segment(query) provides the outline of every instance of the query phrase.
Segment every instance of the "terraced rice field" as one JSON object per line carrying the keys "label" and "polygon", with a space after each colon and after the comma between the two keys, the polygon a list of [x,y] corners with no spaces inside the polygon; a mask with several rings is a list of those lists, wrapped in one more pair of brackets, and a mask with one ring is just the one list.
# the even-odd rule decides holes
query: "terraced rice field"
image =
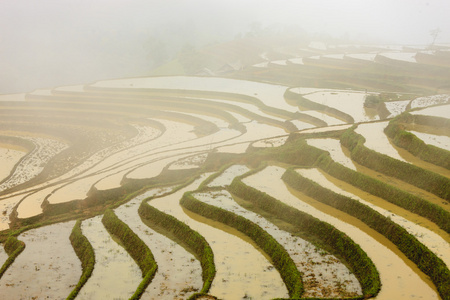
{"label": "terraced rice field", "polygon": [[[449,113],[449,94],[384,102],[386,114],[364,106],[366,96],[377,92],[284,85],[216,77],[170,76],[111,80],[0,97],[0,242],[0,299],[125,299],[212,299],[330,298],[335,299],[450,299],[450,205],[450,174],[448,163]],[[401,138],[405,131],[413,134],[425,151],[434,151],[441,160],[432,160],[407,147]],[[353,59],[374,61],[375,55],[347,55]],[[291,59],[273,63],[284,67],[304,61]],[[329,55],[320,59],[346,60],[345,55]],[[411,54],[403,53],[398,59],[412,61]]]}

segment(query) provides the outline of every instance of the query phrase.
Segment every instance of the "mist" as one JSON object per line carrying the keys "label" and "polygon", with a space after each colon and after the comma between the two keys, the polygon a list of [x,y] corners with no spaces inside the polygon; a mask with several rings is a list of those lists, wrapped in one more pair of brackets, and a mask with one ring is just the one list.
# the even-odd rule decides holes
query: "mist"
{"label": "mist", "polygon": [[103,79],[143,76],[150,75],[152,69],[175,58],[184,49],[198,49],[207,45],[221,43],[260,32],[297,35],[310,40],[324,40],[332,42],[426,45],[432,42],[430,30],[441,29],[435,43],[442,44],[450,43],[450,20],[446,14],[450,9],[449,1],[388,0],[368,1],[303,1],[299,0],[255,1],[210,1],[204,0],[184,1],[180,0],[158,1],[152,0],[114,1],[98,0],[60,1],[2,0],[0,4],[0,93],[11,93],[28,92],[38,88],[48,88],[61,85],[81,84]]}

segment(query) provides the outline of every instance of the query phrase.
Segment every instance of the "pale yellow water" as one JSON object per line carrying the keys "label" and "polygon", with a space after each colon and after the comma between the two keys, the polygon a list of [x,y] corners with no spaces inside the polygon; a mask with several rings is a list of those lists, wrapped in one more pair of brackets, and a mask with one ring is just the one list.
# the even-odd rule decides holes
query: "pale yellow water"
{"label": "pale yellow water", "polygon": [[88,239],[94,249],[96,262],[92,275],[80,291],[76,299],[113,299],[128,298],[134,293],[142,279],[140,270],[135,262],[124,249],[114,241],[106,230],[101,222],[102,215],[82,221],[82,232]]}
{"label": "pale yellow water", "polygon": [[394,251],[388,240],[384,238],[372,231],[370,235],[358,228],[346,222],[349,217],[347,216],[345,221],[332,216],[323,211],[321,211],[293,195],[288,189],[281,178],[286,169],[274,166],[269,166],[260,172],[244,179],[244,183],[256,188],[297,209],[305,212],[313,216],[329,223],[345,233],[357,243],[359,244],[372,260],[379,271],[382,287],[377,299],[408,299],[414,297],[426,299],[439,299],[438,295],[435,289],[430,285],[430,280],[424,281],[424,275],[419,270],[408,261],[404,261],[404,256],[399,253]]}
{"label": "pale yellow water", "polygon": [[144,193],[136,197],[129,202],[115,210],[116,215],[130,227],[147,245],[150,249],[158,265],[158,270],[142,297],[142,299],[160,299],[164,298],[171,299],[187,299],[193,292],[201,290],[203,284],[202,279],[202,271],[200,263],[193,255],[178,244],[161,234],[143,224],[138,213],[138,208],[142,200],[148,197],[160,195],[171,191],[173,188],[157,188]]}
{"label": "pale yellow water", "polygon": [[450,267],[450,244],[441,237],[432,231],[391,212],[366,201],[355,195],[342,189],[331,182],[317,169],[313,168],[311,169],[296,169],[303,176],[319,184],[324,187],[337,193],[359,201],[392,220],[394,222],[402,227],[416,238],[435,254],[439,257]]}
{"label": "pale yellow water", "polygon": [[70,242],[69,237],[75,221],[64,223],[60,223],[30,230],[21,234],[18,239],[25,242],[26,246],[24,250],[17,258],[0,280],[0,295],[2,295],[2,299],[65,299],[70,293],[74,287],[78,282],[81,275],[81,263],[74,251]]}
{"label": "pale yellow water", "polygon": [[[216,267],[216,275],[210,290],[210,294],[220,298],[229,299],[241,299],[246,295],[258,299],[271,299],[277,297],[287,297],[287,290],[279,274],[263,254],[256,249],[253,245],[237,236],[238,232],[233,231],[220,223],[210,221],[197,215],[184,211],[178,203],[184,192],[196,189],[205,176],[192,184],[175,193],[168,196],[152,200],[149,204],[164,212],[173,216],[201,234],[209,243],[214,253],[214,259]],[[235,232],[235,234],[231,234],[227,232]]]}

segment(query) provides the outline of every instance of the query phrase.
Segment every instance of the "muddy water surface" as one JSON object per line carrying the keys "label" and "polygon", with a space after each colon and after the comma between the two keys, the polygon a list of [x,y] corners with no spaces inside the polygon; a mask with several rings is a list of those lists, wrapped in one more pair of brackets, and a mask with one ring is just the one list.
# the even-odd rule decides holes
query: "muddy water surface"
{"label": "muddy water surface", "polygon": [[193,156],[189,156],[185,158],[179,160],[171,164],[170,165],[168,169],[171,170],[191,169],[200,167],[205,161],[208,155],[207,153],[202,153]]}
{"label": "muddy water surface", "polygon": [[405,149],[394,146],[398,152],[404,159],[410,163],[427,170],[437,173],[446,177],[450,178],[450,170],[425,161],[413,155]]}
{"label": "muddy water surface", "polygon": [[8,257],[8,255],[4,249],[4,244],[0,243],[0,266],[2,266],[4,264]]}
{"label": "muddy water surface", "polygon": [[388,124],[388,120],[384,122],[378,122],[374,123],[360,124],[355,130],[355,132],[363,136],[366,140],[364,145],[368,148],[396,159],[403,161],[405,161],[398,153],[398,152],[390,142],[384,131],[383,131]]}
{"label": "muddy water surface", "polygon": [[353,170],[357,170],[351,159],[344,154],[342,147],[339,140],[335,139],[327,138],[322,138],[318,139],[306,139],[308,145],[324,150],[330,153],[331,158],[336,162],[337,162]]}
{"label": "muddy water surface", "polygon": [[217,151],[221,153],[231,153],[240,154],[245,153],[250,144],[249,142],[247,143],[242,143],[231,145],[219,147],[216,148]]}
{"label": "muddy water surface", "polygon": [[309,110],[305,110],[307,111],[302,111],[302,113],[310,115],[319,119],[325,122],[329,125],[338,125],[346,123],[344,121],[337,118],[331,116],[325,113],[319,111]]}
{"label": "muddy water surface", "polygon": [[327,180],[331,182],[339,188],[344,190],[350,193],[371,203],[376,206],[385,210],[396,214],[420,226],[432,231],[440,236],[440,238],[444,240],[448,243],[450,243],[450,235],[439,227],[439,226],[427,219],[411,212],[398,206],[383,199],[361,190],[350,184],[333,177],[326,173],[321,170],[319,170],[323,176],[325,176]]}
{"label": "muddy water surface", "polygon": [[179,90],[204,91],[211,91],[233,93],[255,97],[262,101],[265,105],[275,107],[289,111],[296,112],[296,108],[286,103],[284,99],[284,94],[287,87],[278,85],[256,82],[252,81],[213,77],[167,76],[169,77],[158,77],[136,78],[115,80],[99,81],[91,86],[95,87],[122,88],[158,88]]}
{"label": "muddy water surface", "polygon": [[58,140],[47,138],[26,136],[28,137],[22,137],[32,142],[36,147],[22,159],[19,164],[17,164],[14,172],[11,177],[0,185],[0,191],[1,191],[27,181],[38,175],[43,169],[47,162],[58,153],[67,148],[68,145]]}
{"label": "muddy water surface", "polygon": [[[320,210],[306,202],[307,197],[298,198],[292,194],[281,179],[285,169],[274,166],[269,166],[260,172],[244,179],[244,183],[265,192],[274,197],[287,204],[329,223],[338,229],[344,232],[358,244],[365,251],[375,264],[379,272],[382,285],[382,289],[376,299],[409,299],[413,298],[432,299],[438,299],[438,295],[434,287],[428,278],[414,265],[401,254],[395,246],[391,244],[388,240],[362,223],[355,220],[347,215],[337,212],[338,218],[329,214],[334,214],[334,210],[325,205],[316,205],[322,209]],[[314,203],[315,201],[308,200],[308,202]],[[358,228],[365,228],[363,231]],[[346,219],[345,222],[340,218]],[[352,224],[347,223],[351,220]]]}
{"label": "muddy water surface", "polygon": [[0,231],[2,230],[9,229],[9,225],[10,219],[9,221],[9,216],[12,212],[14,207],[20,202],[23,197],[23,195],[17,195],[0,201]]}
{"label": "muddy water surface", "polygon": [[153,159],[154,161],[137,168],[133,170],[125,175],[127,178],[134,179],[139,179],[150,178],[158,176],[166,166],[186,156],[185,154],[166,157],[164,154],[160,154],[161,159],[156,155]]}
{"label": "muddy water surface", "polygon": [[[214,259],[217,273],[211,287],[210,294],[225,299],[239,299],[251,297],[257,299],[270,299],[278,297],[288,297],[287,290],[279,274],[273,266],[262,253],[257,250],[252,244],[238,237],[239,232],[221,224],[183,210],[179,204],[179,202],[184,192],[196,189],[201,181],[205,179],[206,175],[194,183],[179,191],[170,195],[152,200],[149,204],[175,217],[203,235],[210,245],[214,253]],[[227,232],[235,232],[235,234],[231,234]]]}
{"label": "muddy water surface", "polygon": [[385,105],[387,109],[391,114],[387,117],[389,118],[392,118],[404,112],[405,111],[407,106],[410,102],[410,100],[404,100],[400,101],[395,101],[385,102]]}
{"label": "muddy water surface", "polygon": [[233,165],[228,168],[220,175],[210,182],[207,186],[212,187],[220,186],[224,187],[231,184],[231,183],[236,176],[239,176],[249,171],[250,169],[244,165]]}
{"label": "muddy water surface", "polygon": [[82,221],[82,231],[94,248],[95,256],[95,266],[92,275],[84,286],[80,291],[76,299],[127,299],[131,297],[140,283],[142,279],[141,271],[134,261],[125,250],[114,241],[106,230],[101,222],[102,215]]}
{"label": "muddy water surface", "polygon": [[450,246],[449,242],[445,240],[435,233],[430,230],[412,222],[390,211],[384,209],[362,199],[354,194],[344,190],[330,181],[317,169],[297,169],[297,172],[303,176],[319,184],[324,187],[337,193],[351,198],[357,200],[383,215],[402,227],[426,246],[435,254],[439,257],[450,267]]}
{"label": "muddy water surface", "polygon": [[449,136],[435,135],[432,134],[415,131],[410,131],[411,133],[415,135],[420,139],[427,144],[431,145],[450,151],[450,138]]}
{"label": "muddy water surface", "polygon": [[364,103],[366,94],[362,92],[348,92],[334,91],[330,92],[326,91],[323,91],[305,95],[303,97],[314,102],[328,106],[336,109],[348,114],[348,115],[352,116],[355,122],[361,122],[375,120],[380,118],[377,116],[371,116],[367,114],[364,108]]}
{"label": "muddy water surface", "polygon": [[20,161],[20,159],[26,155],[26,152],[9,148],[10,147],[3,147],[0,143],[0,165],[2,166],[0,169],[0,182],[4,180],[7,176],[8,177],[13,170],[15,165]]}
{"label": "muddy water surface", "polygon": [[[357,167],[357,171],[377,179],[397,188],[401,189],[411,194],[421,197],[426,200],[439,206],[445,210],[450,211],[450,205],[448,205],[448,202],[437,196],[431,193],[412,185],[393,177],[387,176],[384,174],[380,173],[354,162],[355,166]],[[347,153],[348,149],[343,152]]]}
{"label": "muddy water surface", "polygon": [[[427,96],[417,98],[411,101],[411,109],[418,108],[424,108],[424,109],[412,112],[412,114],[418,113],[419,114],[424,114],[432,116],[438,116],[446,118],[449,118],[450,106],[449,102],[450,96],[449,94],[441,94],[437,95]],[[439,106],[429,107],[431,106],[439,104],[444,104]]]}
{"label": "muddy water surface", "polygon": [[26,218],[34,216],[42,213],[42,209],[41,205],[47,195],[53,191],[56,187],[49,187],[29,194],[25,196],[19,196],[23,199],[17,208],[18,218]]}
{"label": "muddy water surface", "polygon": [[303,297],[348,297],[362,294],[361,287],[355,276],[335,257],[317,248],[310,243],[283,230],[282,230],[259,215],[245,209],[234,201],[231,195],[226,190],[203,193],[195,193],[194,196],[198,199],[208,204],[230,211],[247,219],[260,226],[284,247],[291,257],[299,270],[303,275],[302,279],[305,290]]}
{"label": "muddy water surface", "polygon": [[[428,107],[423,109],[410,112],[412,114],[423,115],[439,117],[446,118],[448,119],[450,115],[450,105],[441,105],[443,106],[438,106]],[[418,106],[416,102],[413,102]]]}
{"label": "muddy water surface", "polygon": [[155,196],[170,192],[173,188],[159,188],[150,190],[136,197],[126,204],[116,209],[115,212],[119,218],[127,224],[147,245],[151,250],[158,265],[158,270],[155,276],[143,295],[141,299],[186,299],[192,294],[201,290],[203,284],[202,279],[202,271],[200,263],[191,253],[187,251],[177,243],[171,240],[143,224],[138,213],[138,208],[142,200],[151,196]]}
{"label": "muddy water surface", "polygon": [[81,275],[81,264],[72,247],[69,238],[72,229],[75,223],[75,221],[64,223],[60,223],[30,230],[21,234],[18,239],[25,242],[26,246],[24,250],[17,258],[0,280],[0,295],[8,295],[8,297],[2,299],[65,299],[70,293],[74,287],[78,282]]}

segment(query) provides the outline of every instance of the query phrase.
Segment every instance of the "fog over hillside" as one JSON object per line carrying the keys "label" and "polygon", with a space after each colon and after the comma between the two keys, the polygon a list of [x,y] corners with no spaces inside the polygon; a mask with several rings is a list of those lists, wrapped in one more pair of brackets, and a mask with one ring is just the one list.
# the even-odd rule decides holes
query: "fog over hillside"
{"label": "fog over hillside", "polygon": [[198,0],[190,1],[172,0],[168,1],[154,0],[111,1],[101,0],[68,0],[60,1],[2,0],[0,4],[0,93],[28,92],[38,88],[70,84],[79,84],[102,79],[150,75],[153,68],[176,57],[180,51],[188,49],[199,49],[206,46],[255,35],[289,35],[305,40],[321,40],[333,43],[369,43],[430,45],[433,41],[430,30],[439,29],[435,43],[450,43],[450,20],[446,14],[450,9],[450,2],[441,0],[357,1],[295,1],[291,0],[263,1],[214,1]]}

